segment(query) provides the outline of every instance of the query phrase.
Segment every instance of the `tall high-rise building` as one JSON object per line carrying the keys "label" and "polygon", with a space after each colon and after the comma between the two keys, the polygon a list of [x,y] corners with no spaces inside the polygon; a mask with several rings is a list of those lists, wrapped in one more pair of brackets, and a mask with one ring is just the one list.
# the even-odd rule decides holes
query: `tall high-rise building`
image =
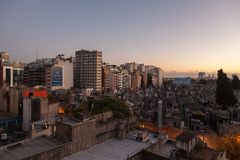
{"label": "tall high-rise building", "polygon": [[110,89],[110,85],[111,85],[110,83],[111,73],[110,69],[109,64],[103,63],[102,68],[102,90],[107,91],[111,90]]}
{"label": "tall high-rise building", "polygon": [[129,73],[132,73],[137,70],[137,69],[139,65],[135,62],[130,62],[132,63],[126,63],[125,66]]}
{"label": "tall high-rise building", "polygon": [[74,74],[74,87],[77,88],[81,89],[84,88],[92,88],[96,90],[97,91],[101,91],[102,89],[102,53],[103,52],[94,50],[95,51],[82,50],[78,50],[80,51],[76,51],[75,55]]}
{"label": "tall high-rise building", "polygon": [[123,70],[122,73],[122,78],[123,76],[122,80],[123,78],[122,83],[123,89],[127,90],[130,89],[131,89],[131,74],[128,74],[130,73],[126,70]]}
{"label": "tall high-rise building", "polygon": [[131,88],[134,90],[136,90],[140,88],[141,87],[141,83],[142,77],[139,71],[134,72],[131,76]]}

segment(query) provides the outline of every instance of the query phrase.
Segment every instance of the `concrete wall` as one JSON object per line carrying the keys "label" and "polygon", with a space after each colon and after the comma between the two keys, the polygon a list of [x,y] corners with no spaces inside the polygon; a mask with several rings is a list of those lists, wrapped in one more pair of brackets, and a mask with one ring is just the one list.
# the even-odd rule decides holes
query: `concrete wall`
{"label": "concrete wall", "polygon": [[[54,160],[58,160],[75,153],[93,146],[97,144],[107,140],[108,139],[116,136],[118,132],[118,120],[103,124],[97,126],[96,124],[96,120],[95,119],[87,121],[73,124],[62,123],[58,121],[56,123],[57,129],[56,133],[57,132],[56,136],[65,140],[65,141],[69,141],[68,143],[61,145],[58,146],[48,151],[26,158],[26,160],[45,160],[49,159]],[[136,117],[135,118],[131,118],[127,121],[132,123],[136,122]],[[131,159],[132,160],[144,160],[140,158],[143,156],[137,156],[137,159],[136,157]],[[123,122],[127,122],[126,120]],[[149,157],[152,158],[153,156]],[[129,125],[124,125],[127,126]]]}
{"label": "concrete wall", "polygon": [[19,112],[19,103],[20,95],[19,97],[20,91],[20,90],[16,88],[10,88],[10,112],[13,113],[18,114]]}
{"label": "concrete wall", "polygon": [[64,64],[63,71],[63,75],[64,73],[63,78],[64,85],[63,88],[66,89],[71,89],[69,88],[73,87],[73,63],[71,63],[68,61],[67,60]]}
{"label": "concrete wall", "polygon": [[56,136],[59,138],[63,139],[67,141],[72,141],[72,136],[71,138],[72,132],[72,126],[68,125],[65,124],[58,121],[56,121]]}
{"label": "concrete wall", "polygon": [[2,111],[6,111],[7,113],[8,109],[8,102],[7,104],[8,100],[6,96],[5,97],[6,92],[10,92],[7,90],[10,88],[1,88],[0,91],[0,103],[1,101],[0,106],[0,110]]}
{"label": "concrete wall", "polygon": [[[58,113],[58,103],[50,104],[49,105],[48,98],[39,98],[41,102],[40,107],[41,112],[40,119],[44,121],[53,120],[54,118]],[[32,100],[36,97],[28,97],[23,99],[23,130],[29,132],[31,128],[31,112]]]}
{"label": "concrete wall", "polygon": [[48,109],[48,118],[54,118],[57,114],[58,116],[58,111],[59,103],[52,103],[54,104],[49,104]]}
{"label": "concrete wall", "polygon": [[40,108],[41,112],[41,119],[43,120],[47,120],[48,118],[48,111],[49,107],[48,104],[49,106],[48,102],[48,98],[40,98],[41,102],[41,108],[40,106],[41,110]]}
{"label": "concrete wall", "polygon": [[58,108],[59,104],[57,103],[49,104],[49,102],[47,98],[41,98],[41,119],[44,120],[49,120],[54,118],[58,113]]}
{"label": "concrete wall", "polygon": [[31,138],[35,138],[43,136],[51,136],[52,134],[52,129],[53,131],[52,127],[54,126],[49,126],[49,128],[36,132],[31,131],[33,132],[32,133]]}
{"label": "concrete wall", "polygon": [[136,117],[132,116],[127,120],[115,120],[109,121],[106,123],[97,123],[96,130],[96,143],[100,143],[105,141],[109,139],[114,137],[123,138],[127,133],[132,131],[136,129],[137,124],[137,120]]}
{"label": "concrete wall", "polygon": [[72,142],[74,147],[73,152],[76,152],[81,150],[86,149],[96,144],[96,121],[95,119],[84,122],[81,122],[81,123],[75,126],[73,126],[72,138]]}
{"label": "concrete wall", "polygon": [[71,125],[68,123],[62,123],[58,121],[56,123],[56,133],[57,137],[62,138],[60,139],[71,141],[72,147],[72,149],[74,153],[88,148],[96,144],[96,121],[94,118],[93,120],[89,120],[84,122],[76,123]]}
{"label": "concrete wall", "polygon": [[100,143],[105,141],[109,139],[117,136],[118,128],[118,121],[110,121],[112,122],[97,124],[96,131],[96,143]]}
{"label": "concrete wall", "polygon": [[195,138],[191,141],[188,143],[182,142],[178,140],[176,142],[176,147],[185,151],[190,152],[194,149],[197,143],[197,137]]}
{"label": "concrete wall", "polygon": [[103,113],[102,113],[94,115],[93,114],[93,118],[94,118],[98,121],[105,121],[109,118],[113,117],[113,115],[112,111],[107,112]]}
{"label": "concrete wall", "polygon": [[25,160],[58,160],[63,159],[63,158],[72,154],[72,145],[70,143],[66,143],[66,144],[61,145],[57,147],[47,151],[48,152],[43,152],[39,154],[26,158]]}
{"label": "concrete wall", "polygon": [[31,118],[31,99],[29,98],[24,98],[23,101],[23,119],[22,128],[23,130],[28,132],[30,130],[31,124],[30,126]]}

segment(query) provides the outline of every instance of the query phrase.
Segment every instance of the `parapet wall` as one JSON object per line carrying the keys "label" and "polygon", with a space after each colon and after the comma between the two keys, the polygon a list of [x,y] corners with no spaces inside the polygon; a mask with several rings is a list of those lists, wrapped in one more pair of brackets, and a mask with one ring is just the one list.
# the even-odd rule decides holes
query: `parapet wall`
{"label": "parapet wall", "polygon": [[[25,159],[28,160],[45,160],[49,159],[54,160],[58,160],[75,153],[88,148],[105,141],[111,138],[116,137],[120,134],[119,133],[123,132],[127,133],[135,129],[137,124],[137,120],[136,117],[130,117],[129,119],[125,120],[117,120],[117,119],[102,123],[96,122],[96,120],[95,119],[84,122],[80,122],[79,124],[69,125],[60,122],[56,122],[57,128],[57,132],[60,132],[55,135],[59,138],[65,138],[63,139],[70,141],[64,144],[53,148],[45,152],[34,155],[28,158]],[[123,128],[119,127],[123,125]]]}

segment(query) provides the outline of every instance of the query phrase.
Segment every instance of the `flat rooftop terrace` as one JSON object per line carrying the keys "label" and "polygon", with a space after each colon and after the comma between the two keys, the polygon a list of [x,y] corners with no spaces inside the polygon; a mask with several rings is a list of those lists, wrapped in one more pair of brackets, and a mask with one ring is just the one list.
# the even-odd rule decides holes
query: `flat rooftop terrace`
{"label": "flat rooftop terrace", "polygon": [[64,158],[64,160],[80,160],[78,159],[85,160],[127,160],[128,156],[130,156],[130,157],[134,155],[143,149],[144,149],[148,148],[151,144],[151,142],[150,141],[145,143],[141,142],[140,142],[126,138],[125,138],[121,140],[114,138],[94,146],[88,149],[77,153],[70,156]]}
{"label": "flat rooftop terrace", "polygon": [[40,137],[35,139],[28,141],[30,142],[22,143],[17,143],[16,145],[8,147],[7,149],[0,150],[0,154],[1,160],[19,160],[35,155],[51,149],[64,144],[66,142],[59,141],[55,139],[51,138],[44,137]]}
{"label": "flat rooftop terrace", "polygon": [[[70,117],[63,117],[62,119],[62,123],[70,126],[74,126],[79,125],[83,123],[85,123],[91,121],[95,121],[95,119],[91,119],[83,120],[84,121]],[[58,122],[61,122],[61,120],[58,120]]]}
{"label": "flat rooftop terrace", "polygon": [[161,156],[165,158],[170,159],[171,153],[172,151],[175,147],[175,142],[173,141],[168,140],[168,141],[161,146],[161,148],[153,150],[151,152]]}

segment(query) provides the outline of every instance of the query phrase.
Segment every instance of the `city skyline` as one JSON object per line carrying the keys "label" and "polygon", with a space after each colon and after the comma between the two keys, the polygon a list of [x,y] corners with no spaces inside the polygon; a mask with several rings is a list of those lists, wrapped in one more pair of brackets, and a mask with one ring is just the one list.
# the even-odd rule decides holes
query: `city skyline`
{"label": "city skyline", "polygon": [[9,52],[12,56],[11,59],[19,59],[26,62],[34,61],[37,58],[52,57],[62,53],[68,56],[73,56],[75,52],[80,49],[96,49],[103,52],[103,61],[115,64],[121,64],[125,62],[135,62],[154,65],[163,68],[167,73],[172,71],[189,73],[198,71],[215,72],[222,67],[227,72],[236,73],[240,73],[240,66],[237,61],[240,57],[240,48],[238,42],[240,42],[240,32],[238,28],[240,27],[240,1],[234,1],[228,3],[225,1],[219,1],[215,2],[205,1],[198,2],[194,1],[153,1],[149,2],[143,1],[118,1],[114,2],[110,1],[72,1],[68,2],[60,1],[53,1],[49,2],[45,1],[6,1],[0,0],[0,12],[1,16],[0,21],[1,28],[0,47],[1,51]]}

